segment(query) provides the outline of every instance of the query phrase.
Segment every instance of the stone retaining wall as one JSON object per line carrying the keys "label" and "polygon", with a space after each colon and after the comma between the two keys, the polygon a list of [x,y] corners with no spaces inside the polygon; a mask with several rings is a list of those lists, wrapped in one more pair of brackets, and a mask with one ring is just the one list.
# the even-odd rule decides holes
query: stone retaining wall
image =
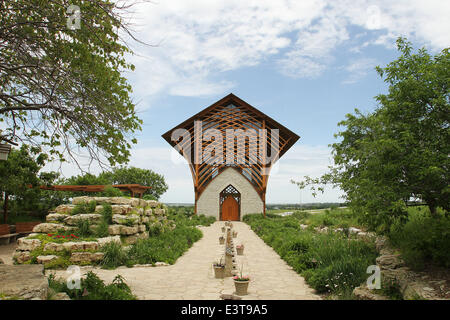
{"label": "stone retaining wall", "polygon": [[[133,198],[115,197],[90,197],[84,196],[73,198],[72,204],[60,205],[46,216],[46,222],[35,226],[32,234],[24,238],[19,238],[17,248],[13,256],[14,261],[18,264],[31,263],[49,263],[59,258],[58,252],[70,252],[70,262],[76,264],[87,264],[102,261],[103,254],[100,250],[102,246],[110,242],[115,242],[127,244],[133,244],[139,239],[149,238],[149,228],[157,227],[162,231],[166,228],[174,229],[174,222],[167,219],[165,206],[156,201]],[[88,221],[93,231],[103,219],[102,210],[105,203],[111,204],[112,210],[112,223],[108,227],[109,236],[89,241],[81,241],[74,238],[62,243],[52,242],[52,236],[56,236],[62,232],[77,232],[77,224],[81,221]],[[71,214],[77,205],[86,204],[96,201],[95,211],[91,213],[85,213]],[[41,250],[44,254],[38,256],[31,262],[34,250]]]}

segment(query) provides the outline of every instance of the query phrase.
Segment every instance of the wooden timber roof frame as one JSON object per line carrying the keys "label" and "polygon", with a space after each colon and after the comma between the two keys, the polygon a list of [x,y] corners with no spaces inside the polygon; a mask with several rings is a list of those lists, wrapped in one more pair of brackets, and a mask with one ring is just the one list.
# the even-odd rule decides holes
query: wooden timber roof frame
{"label": "wooden timber roof frame", "polygon": [[[178,125],[161,136],[171,145],[178,150],[181,155],[185,157],[188,162],[193,178],[195,197],[195,214],[197,210],[197,201],[210,182],[227,168],[232,167],[242,174],[253,186],[263,202],[265,216],[265,196],[269,173],[274,161],[266,165],[260,155],[267,155],[267,151],[277,144],[278,153],[275,159],[281,158],[293,145],[300,137],[273,119],[266,115],[238,97],[231,93]],[[225,159],[227,152],[225,144],[221,150],[223,154],[207,154],[206,160],[198,164],[194,161],[200,152],[205,155],[204,150],[216,140],[205,141],[202,134],[208,129],[218,129],[222,135],[222,140],[226,141],[226,129],[242,130],[253,129],[258,132],[267,130],[267,143],[258,144],[259,135],[245,137],[245,148],[238,148],[234,142],[233,164],[226,163],[212,164],[216,158]],[[172,132],[177,129],[186,129],[193,139],[185,139],[181,137],[176,141],[172,141]],[[201,137],[195,128],[195,121],[202,121]],[[279,139],[272,139],[272,129],[279,129]],[[187,155],[183,153],[180,147],[188,147],[194,151]],[[245,159],[245,163],[235,163],[237,158]],[[255,148],[259,150],[257,154],[249,152]],[[201,150],[199,147],[200,143],[194,143],[201,140]]]}

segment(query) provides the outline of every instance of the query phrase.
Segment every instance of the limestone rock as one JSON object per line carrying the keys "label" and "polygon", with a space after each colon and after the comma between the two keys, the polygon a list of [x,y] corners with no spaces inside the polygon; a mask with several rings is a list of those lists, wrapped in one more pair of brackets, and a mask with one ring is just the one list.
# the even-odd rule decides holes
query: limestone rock
{"label": "limestone rock", "polygon": [[301,224],[300,223],[300,228],[303,230],[305,230],[308,226],[309,225]]}
{"label": "limestone rock", "polygon": [[28,251],[15,251],[14,255],[13,253],[13,258],[17,263],[22,264],[27,261],[31,259],[30,252]]}
{"label": "limestone rock", "polygon": [[130,205],[112,205],[112,212],[115,214],[126,214],[130,212],[131,212],[132,208]]}
{"label": "limestone rock", "polygon": [[379,252],[384,248],[387,246],[388,241],[386,237],[380,236],[381,237],[377,237],[375,241],[376,250]]}
{"label": "limestone rock", "polygon": [[143,225],[138,225],[138,232],[145,232],[146,230],[146,226],[142,224]]}
{"label": "limestone rock", "polygon": [[35,233],[56,233],[60,230],[67,230],[67,227],[61,224],[53,223],[42,223],[35,226],[32,231]]}
{"label": "limestone rock", "polygon": [[44,300],[47,298],[48,286],[48,281],[44,274],[44,269],[42,265],[0,265],[0,292],[6,296],[17,297],[21,299],[40,299]]}
{"label": "limestone rock", "polygon": [[112,219],[113,223],[120,224],[125,224],[129,221],[130,223],[137,224],[139,223],[139,216],[135,214],[128,215],[114,214],[112,217]]}
{"label": "limestone rock", "polygon": [[353,295],[359,300],[390,300],[390,299],[384,296],[378,294],[370,290],[365,286],[359,286],[361,287],[356,287],[353,291]]}
{"label": "limestone rock", "polygon": [[73,252],[71,256],[70,261],[76,263],[86,263],[95,262],[99,261],[103,259],[104,253],[100,252],[90,253],[92,252]]}
{"label": "limestone rock", "polygon": [[99,246],[98,242],[96,241],[84,241],[82,242],[83,246],[83,249],[86,250],[97,250]]}
{"label": "limestone rock", "polygon": [[66,214],[58,213],[51,213],[46,216],[46,221],[49,222],[62,222],[67,216]]}
{"label": "limestone rock", "polygon": [[139,206],[142,207],[146,207],[147,205],[147,201],[143,199],[139,199]]}
{"label": "limestone rock", "polygon": [[165,213],[165,209],[160,209],[156,208],[153,210],[155,215],[164,215]]}
{"label": "limestone rock", "polygon": [[120,231],[122,235],[132,235],[138,233],[139,229],[138,230],[138,226],[129,227],[127,226],[121,226]]}
{"label": "limestone rock", "polygon": [[143,231],[145,232],[140,232],[138,235],[139,238],[141,239],[145,239],[149,238],[149,232],[147,231]]}
{"label": "limestone rock", "polygon": [[72,204],[75,205],[86,203],[88,203],[94,199],[91,197],[86,196],[82,196],[80,197],[74,197],[72,200]]}
{"label": "limestone rock", "polygon": [[18,247],[17,245],[17,250],[26,251],[31,251],[36,249],[40,247],[41,246],[41,242],[39,239],[35,239],[19,238],[17,241]]}
{"label": "limestone rock", "polygon": [[44,247],[44,251],[58,251],[56,252],[63,251],[65,249],[63,243],[47,242]]}
{"label": "limestone rock", "polygon": [[149,217],[145,216],[143,216],[142,218],[141,216],[140,222],[143,224],[148,223],[150,221]]}
{"label": "limestone rock", "polygon": [[381,269],[395,269],[404,266],[404,262],[403,261],[398,254],[392,254],[388,255],[383,255],[376,258],[376,262],[378,266],[379,265]]}
{"label": "limestone rock", "polygon": [[84,248],[83,241],[70,241],[72,242],[67,242],[63,243],[63,248],[68,251],[71,251],[84,250]]}
{"label": "limestone rock", "polygon": [[136,243],[139,238],[138,235],[132,235],[124,237],[124,240],[125,244],[130,245]]}
{"label": "limestone rock", "polygon": [[152,209],[147,209],[144,211],[144,215],[149,216],[151,216],[153,214]]}
{"label": "limestone rock", "polygon": [[3,264],[4,264],[4,262],[2,258],[0,258],[0,265]]}
{"label": "limestone rock", "polygon": [[74,208],[74,205],[66,204],[62,204],[55,208],[54,212],[61,214],[70,214],[71,210]]}
{"label": "limestone rock", "polygon": [[109,225],[108,229],[108,233],[111,235],[120,235],[121,225]]}
{"label": "limestone rock", "polygon": [[82,220],[86,220],[90,222],[92,224],[98,223],[102,220],[102,215],[100,214],[90,213],[92,214],[79,214],[71,216],[65,217],[64,222],[68,225],[72,226],[76,226],[78,222]]}
{"label": "limestone rock", "polygon": [[77,197],[73,198],[72,202],[75,206],[77,204],[88,203],[91,201],[95,201],[98,203],[96,204],[108,203],[112,205],[128,205],[134,207],[135,207],[139,206],[142,200],[138,198],[115,197],[95,197],[83,196],[81,197]]}
{"label": "limestone rock", "polygon": [[361,232],[362,232],[362,230],[354,227],[349,227],[351,228],[348,228],[349,233],[352,234],[357,234]]}
{"label": "limestone rock", "polygon": [[112,197],[110,201],[111,204],[125,205],[129,205],[135,207],[139,206],[140,200],[139,198],[132,198],[116,197]]}
{"label": "limestone rock", "polygon": [[68,297],[67,293],[63,292],[60,292],[56,294],[52,297],[52,300],[71,300],[69,296]]}
{"label": "limestone rock", "polygon": [[121,242],[120,236],[116,235],[118,236],[113,236],[101,238],[96,239],[98,240],[98,245],[101,246],[105,245],[106,244],[111,242],[115,242],[120,244]]}
{"label": "limestone rock", "polygon": [[52,261],[58,258],[58,256],[54,255],[41,255],[36,258],[39,265],[40,264],[44,264]]}
{"label": "limestone rock", "polygon": [[159,206],[159,202],[155,200],[147,200],[146,203],[147,201],[147,206],[149,206],[151,208],[157,208],[155,207]]}
{"label": "limestone rock", "polygon": [[130,227],[122,225],[111,225],[108,227],[108,231],[110,235],[132,235],[138,233],[139,230],[137,226]]}

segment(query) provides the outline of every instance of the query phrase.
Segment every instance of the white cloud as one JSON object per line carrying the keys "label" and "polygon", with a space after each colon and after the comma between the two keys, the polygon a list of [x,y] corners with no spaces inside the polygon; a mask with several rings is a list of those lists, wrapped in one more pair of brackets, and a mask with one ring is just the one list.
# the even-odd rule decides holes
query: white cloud
{"label": "white cloud", "polygon": [[347,79],[342,82],[345,84],[352,84],[363,78],[370,72],[375,72],[374,69],[378,62],[374,59],[368,58],[360,58],[353,61],[346,66],[345,66],[344,70],[347,71],[348,75]]}
{"label": "white cloud", "polygon": [[450,45],[450,2],[438,0],[423,1],[419,0],[380,1],[364,0],[356,2],[352,0],[304,0],[264,1],[258,0],[244,1],[168,0],[163,2],[138,4],[133,20],[137,26],[137,37],[149,43],[160,45],[156,47],[137,46],[135,50],[139,55],[132,58],[137,67],[134,75],[130,76],[137,98],[141,99],[159,93],[186,96],[204,96],[228,92],[234,85],[233,81],[221,78],[226,71],[257,65],[264,60],[274,57],[280,72],[291,77],[318,77],[333,63],[334,53],[345,43],[354,40],[349,31],[352,26],[359,26],[369,38],[367,42],[348,49],[350,54],[370,45],[392,46],[396,37],[403,35],[438,50]]}

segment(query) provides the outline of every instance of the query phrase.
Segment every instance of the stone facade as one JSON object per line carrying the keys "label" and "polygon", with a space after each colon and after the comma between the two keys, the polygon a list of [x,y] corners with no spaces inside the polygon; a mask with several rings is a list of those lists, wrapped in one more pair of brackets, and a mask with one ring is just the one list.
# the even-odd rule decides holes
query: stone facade
{"label": "stone facade", "polygon": [[241,194],[240,215],[241,220],[246,214],[259,213],[263,213],[263,202],[253,186],[245,177],[236,170],[232,168],[227,168],[210,182],[207,187],[202,193],[197,202],[197,214],[203,214],[207,216],[213,216],[220,220],[220,202],[219,197],[221,192],[230,184],[234,186]]}

